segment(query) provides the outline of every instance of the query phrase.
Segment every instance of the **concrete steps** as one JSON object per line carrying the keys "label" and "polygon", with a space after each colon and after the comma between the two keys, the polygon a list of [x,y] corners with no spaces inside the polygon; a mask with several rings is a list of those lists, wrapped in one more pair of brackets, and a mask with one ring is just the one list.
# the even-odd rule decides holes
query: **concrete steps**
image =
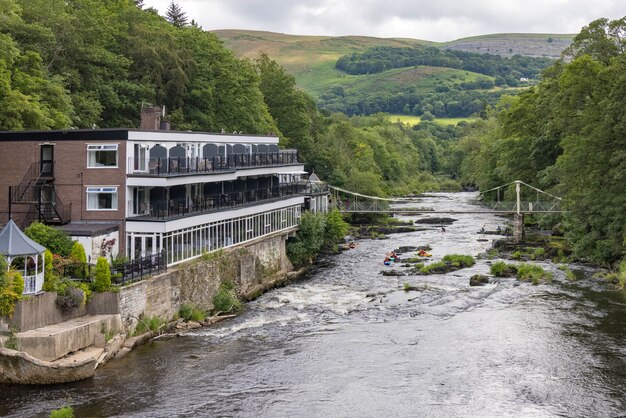
{"label": "concrete steps", "polygon": [[104,334],[114,335],[124,331],[120,314],[114,315],[87,315],[52,325],[16,334],[18,350],[27,353],[31,356],[38,359],[52,362],[67,355],[92,346],[104,347]]}

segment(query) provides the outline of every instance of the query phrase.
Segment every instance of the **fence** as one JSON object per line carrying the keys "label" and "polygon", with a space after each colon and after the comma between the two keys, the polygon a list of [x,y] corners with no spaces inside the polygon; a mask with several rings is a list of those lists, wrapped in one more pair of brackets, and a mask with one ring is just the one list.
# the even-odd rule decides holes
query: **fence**
{"label": "fence", "polygon": [[[111,269],[111,279],[113,284],[123,284],[138,280],[148,275],[159,274],[167,270],[167,260],[163,251],[161,253],[150,255],[112,266]],[[87,263],[72,263],[54,267],[54,271],[61,277],[69,277],[71,280],[91,283],[95,277],[96,265]]]}

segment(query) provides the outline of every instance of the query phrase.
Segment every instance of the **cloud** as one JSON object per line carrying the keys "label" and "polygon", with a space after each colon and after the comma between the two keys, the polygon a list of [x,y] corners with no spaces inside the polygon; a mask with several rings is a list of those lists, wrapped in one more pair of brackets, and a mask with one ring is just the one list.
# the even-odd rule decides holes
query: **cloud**
{"label": "cloud", "polygon": [[[417,0],[263,0],[179,0],[179,4],[191,19],[198,21],[206,30],[219,29],[238,29],[261,30],[306,35],[327,35],[331,36],[352,35],[417,38],[435,41],[446,41],[468,36],[505,32],[546,33],[578,33],[582,27],[598,17],[617,19],[626,15],[626,4],[617,0],[595,0],[592,5],[586,0]],[[163,15],[170,0],[144,0],[146,7],[156,7]]]}

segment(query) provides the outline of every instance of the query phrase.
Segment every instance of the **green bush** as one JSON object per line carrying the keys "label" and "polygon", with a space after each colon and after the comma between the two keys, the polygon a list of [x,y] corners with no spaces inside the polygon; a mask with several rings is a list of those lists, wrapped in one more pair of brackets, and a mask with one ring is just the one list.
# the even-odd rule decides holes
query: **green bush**
{"label": "green bush", "polygon": [[116,269],[124,268],[124,264],[128,262],[130,260],[124,255],[119,253],[115,254],[115,255],[111,254],[111,266]]}
{"label": "green bush", "polygon": [[315,257],[320,251],[324,245],[325,241],[325,216],[321,214],[309,212],[302,213],[300,228],[296,235],[295,239],[290,240],[286,246],[288,258],[295,267],[301,267],[312,262]]}
{"label": "green bush", "polygon": [[24,233],[30,238],[49,249],[52,253],[60,255],[67,258],[71,253],[73,242],[67,233],[56,228],[37,222],[33,222],[30,226],[25,229]]}
{"label": "green bush", "polygon": [[78,241],[74,241],[71,251],[70,256],[73,262],[81,264],[73,268],[72,274],[74,277],[81,278],[86,278],[87,274],[87,270],[85,267],[87,260],[86,253],[84,247]]}
{"label": "green bush", "polygon": [[517,271],[517,267],[514,265],[506,263],[502,261],[499,261],[492,264],[490,268],[490,272],[493,276],[498,277],[511,277],[516,275]]}
{"label": "green bush", "polygon": [[616,273],[617,282],[622,288],[626,286],[626,258],[619,263]]}
{"label": "green bush", "polygon": [[234,283],[227,281],[221,283],[217,293],[214,296],[212,300],[213,304],[213,312],[223,312],[236,311],[240,310],[242,306],[241,302],[238,298],[234,287]]}
{"label": "green bush", "polygon": [[438,261],[440,262],[433,263],[426,265],[421,266],[419,270],[421,272],[419,273],[428,274],[439,269],[442,269],[446,267],[446,263],[442,261]]}
{"label": "green bush", "polygon": [[46,288],[46,284],[52,283],[56,277],[55,276],[53,268],[53,255],[50,250],[46,249],[44,253],[44,290],[49,291]]}
{"label": "green bush", "polygon": [[474,266],[475,262],[472,256],[452,254],[453,255],[447,255],[442,258],[443,262],[446,262],[455,267],[469,267]]}
{"label": "green bush", "polygon": [[96,268],[95,277],[93,285],[93,290],[99,292],[103,292],[109,290],[111,287],[111,273],[109,265],[107,259],[103,257],[99,257],[97,261]]}
{"label": "green bush", "polygon": [[198,322],[204,320],[206,317],[206,312],[198,308],[195,304],[188,302],[182,304],[179,310],[179,316],[186,321],[196,321]]}
{"label": "green bush", "polygon": [[349,224],[343,220],[343,217],[337,209],[330,211],[326,216],[324,234],[324,245],[328,248],[333,247],[336,243],[340,241],[345,237],[349,230]]}
{"label": "green bush", "polygon": [[296,235],[295,239],[290,239],[287,244],[287,255],[292,264],[296,267],[301,267],[311,263],[318,254],[324,249],[329,250],[333,249],[338,241],[340,241],[348,232],[349,226],[343,219],[338,210],[333,210],[327,214],[308,212],[303,213],[301,219],[300,228]]}
{"label": "green bush", "polygon": [[21,274],[15,271],[6,272],[6,270],[2,270],[0,273],[3,285],[0,289],[0,316],[4,316],[11,317],[14,312],[16,302],[21,299],[24,288],[24,281]]}
{"label": "green bush", "polygon": [[541,266],[535,264],[521,263],[517,268],[517,276],[519,280],[526,281],[531,281],[534,285],[538,284],[542,281],[552,281],[553,274],[544,270]]}
{"label": "green bush", "polygon": [[74,418],[74,411],[72,407],[70,406],[66,406],[59,409],[55,410],[50,413],[50,418]]}

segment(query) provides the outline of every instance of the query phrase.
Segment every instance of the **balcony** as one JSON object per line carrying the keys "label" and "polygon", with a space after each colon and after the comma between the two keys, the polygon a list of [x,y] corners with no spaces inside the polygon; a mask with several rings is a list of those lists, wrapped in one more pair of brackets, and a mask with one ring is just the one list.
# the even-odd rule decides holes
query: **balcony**
{"label": "balcony", "polygon": [[230,154],[226,156],[202,157],[182,157],[150,158],[144,159],[128,158],[128,174],[132,175],[165,177],[170,176],[232,172],[238,169],[279,166],[299,164],[296,150],[283,150],[273,153],[239,154]]}
{"label": "balcony", "polygon": [[133,220],[169,220],[197,214],[216,212],[223,210],[227,210],[238,207],[251,206],[262,203],[280,200],[286,197],[310,193],[310,183],[292,183],[271,188],[240,191],[235,191],[228,193],[212,195],[206,195],[194,198],[188,197],[180,199],[160,200],[145,202],[129,201],[129,213],[133,214]]}

